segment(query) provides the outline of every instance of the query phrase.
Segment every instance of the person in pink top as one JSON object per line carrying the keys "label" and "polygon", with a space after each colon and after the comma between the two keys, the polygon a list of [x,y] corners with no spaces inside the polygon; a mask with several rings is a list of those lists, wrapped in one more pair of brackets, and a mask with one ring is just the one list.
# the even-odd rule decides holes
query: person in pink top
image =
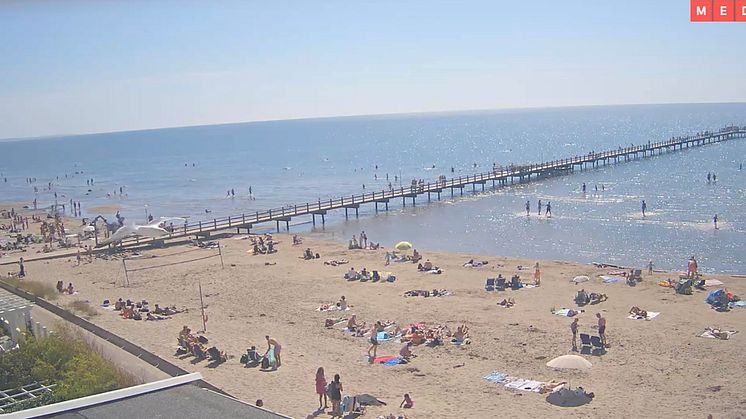
{"label": "person in pink top", "polygon": [[[316,392],[319,396],[319,410],[323,409],[328,408],[327,401],[327,397],[326,390],[327,384],[323,367],[319,367],[317,371],[316,376],[315,382]],[[323,398],[323,407],[322,404],[322,396]]]}

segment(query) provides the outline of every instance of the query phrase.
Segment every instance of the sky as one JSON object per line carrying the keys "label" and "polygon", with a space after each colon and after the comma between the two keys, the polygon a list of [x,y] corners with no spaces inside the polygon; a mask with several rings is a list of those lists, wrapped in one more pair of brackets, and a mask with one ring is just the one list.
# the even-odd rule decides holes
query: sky
{"label": "sky", "polygon": [[511,1],[239,1],[24,1],[0,1],[0,139],[279,119],[372,114],[583,105],[746,101],[745,55],[746,22],[690,23],[688,0],[545,1],[533,0]]}

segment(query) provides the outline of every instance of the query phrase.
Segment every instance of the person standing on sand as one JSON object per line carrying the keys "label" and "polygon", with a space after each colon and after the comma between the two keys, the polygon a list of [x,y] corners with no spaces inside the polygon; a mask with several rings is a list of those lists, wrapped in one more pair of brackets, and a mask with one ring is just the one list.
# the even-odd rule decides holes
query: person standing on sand
{"label": "person standing on sand", "polygon": [[601,313],[596,313],[596,317],[598,318],[598,326],[599,336],[604,347],[608,346],[607,345],[607,341],[605,332],[606,330],[606,318],[602,317]]}
{"label": "person standing on sand", "polygon": [[525,206],[526,212],[528,217],[529,215],[530,217],[530,202],[531,201],[527,200]]}
{"label": "person standing on sand", "polygon": [[541,277],[539,264],[538,260],[535,264],[534,269],[534,278],[535,284],[536,286],[540,286],[540,279],[541,281],[540,275]]}
{"label": "person standing on sand", "polygon": [[648,275],[652,275],[653,273],[653,262],[651,259],[648,263]]}
{"label": "person standing on sand", "polygon": [[[323,409],[328,408],[326,391],[327,383],[325,376],[323,367],[319,367],[316,374],[315,383],[316,392],[319,396],[319,410]],[[323,398],[323,406],[322,403],[322,396]]]}
{"label": "person standing on sand", "polygon": [[19,278],[22,278],[26,276],[24,261],[24,260],[22,256],[19,261]]}
{"label": "person standing on sand", "polygon": [[277,340],[272,338],[268,335],[264,337],[267,341],[268,345],[267,351],[264,355],[268,354],[270,350],[272,350],[276,360],[276,365],[275,370],[281,366],[281,346]]}
{"label": "person standing on sand", "polygon": [[340,408],[342,397],[343,386],[342,385],[339,374],[335,374],[334,379],[329,386],[329,398],[331,399],[332,405],[331,418],[338,417],[343,418],[343,413]]}
{"label": "person standing on sand", "polygon": [[572,334],[572,351],[577,351],[577,337],[578,323],[579,319],[576,317],[571,324],[570,327]]}

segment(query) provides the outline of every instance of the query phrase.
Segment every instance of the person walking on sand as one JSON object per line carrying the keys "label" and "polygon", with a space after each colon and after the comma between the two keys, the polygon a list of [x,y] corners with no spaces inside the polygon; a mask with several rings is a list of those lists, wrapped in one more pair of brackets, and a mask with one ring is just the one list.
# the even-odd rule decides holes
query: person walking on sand
{"label": "person walking on sand", "polygon": [[[371,330],[370,343],[371,344],[367,351],[371,364],[374,361],[377,355],[377,348],[379,344],[378,339],[377,341],[377,336],[380,331],[383,331],[383,327],[379,320]],[[372,356],[370,355],[372,350]]]}
{"label": "person walking on sand", "polygon": [[577,351],[577,340],[578,322],[579,320],[576,316],[570,326],[570,329],[572,333],[572,351]]}
{"label": "person walking on sand", "polygon": [[649,260],[648,265],[648,275],[652,275],[653,273],[653,261],[651,260]]}
{"label": "person walking on sand", "polygon": [[276,364],[275,369],[279,368],[281,365],[281,346],[277,340],[267,335],[265,338],[267,340],[268,346],[267,351],[264,356],[269,353],[270,350],[272,350],[276,360]]}
{"label": "person walking on sand", "polygon": [[646,200],[642,200],[641,208],[642,210],[642,216],[645,217],[645,214],[647,209],[647,205],[645,201]]}
{"label": "person walking on sand", "polygon": [[331,399],[332,405],[331,418],[338,417],[342,418],[344,413],[342,412],[340,407],[342,398],[342,394],[343,388],[339,374],[335,374],[333,381],[329,385],[329,398]]}
{"label": "person walking on sand", "polygon": [[551,202],[549,201],[546,206],[546,211],[545,216],[550,217],[552,216],[551,207]]}
{"label": "person walking on sand", "polygon": [[713,218],[714,226],[715,230],[718,230],[718,216],[716,213]]}
{"label": "person walking on sand", "polygon": [[598,318],[598,326],[599,336],[601,340],[603,346],[606,347],[607,345],[607,341],[605,332],[606,330],[606,319],[600,314],[602,313],[596,313],[596,317]]}
{"label": "person walking on sand", "polygon": [[530,216],[530,202],[531,201],[527,200],[525,206],[527,216]]}
{"label": "person walking on sand", "polygon": [[[327,400],[327,396],[326,392],[327,382],[325,378],[324,369],[323,367],[319,367],[316,374],[315,383],[316,392],[319,396],[319,410],[323,409],[328,408]],[[323,406],[322,403],[322,397],[323,399]]]}

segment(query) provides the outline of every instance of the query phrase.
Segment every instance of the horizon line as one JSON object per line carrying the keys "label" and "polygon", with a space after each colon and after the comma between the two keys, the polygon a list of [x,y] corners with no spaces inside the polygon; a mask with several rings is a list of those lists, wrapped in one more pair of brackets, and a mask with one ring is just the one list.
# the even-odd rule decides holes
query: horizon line
{"label": "horizon line", "polygon": [[28,141],[85,136],[141,132],[175,129],[205,127],[212,127],[249,124],[322,120],[364,118],[406,116],[417,116],[450,114],[509,111],[523,111],[553,109],[562,109],[604,107],[645,106],[684,105],[697,105],[746,104],[746,101],[733,101],[731,102],[674,102],[640,103],[598,104],[543,106],[531,106],[521,107],[462,109],[431,111],[419,111],[388,113],[358,114],[317,116],[305,116],[285,118],[252,120],[216,123],[138,128],[110,131],[72,133],[0,138],[0,142],[7,142]]}

